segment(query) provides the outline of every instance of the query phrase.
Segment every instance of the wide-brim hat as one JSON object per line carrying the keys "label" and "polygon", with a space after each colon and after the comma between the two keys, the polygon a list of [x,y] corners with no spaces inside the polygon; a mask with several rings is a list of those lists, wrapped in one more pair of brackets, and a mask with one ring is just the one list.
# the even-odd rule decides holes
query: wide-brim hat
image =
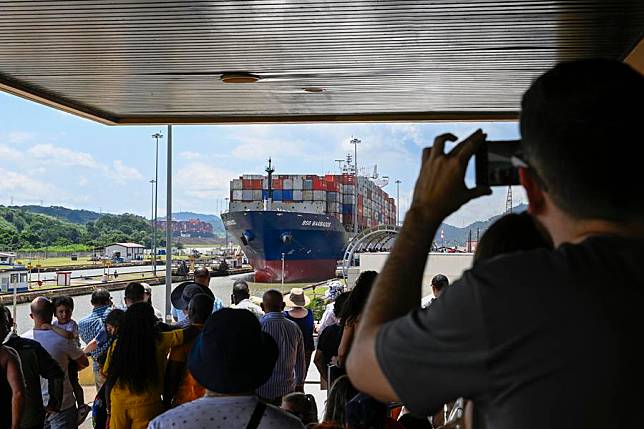
{"label": "wide-brim hat", "polygon": [[223,308],[209,317],[203,329],[197,338],[191,350],[188,362],[188,368],[197,382],[209,390],[219,393],[237,393],[252,392],[265,383],[271,376],[279,354],[278,347],[274,339],[262,330],[258,320],[252,313],[244,309]]}
{"label": "wide-brim hat", "polygon": [[194,282],[183,282],[176,287],[171,293],[171,297],[170,297],[172,305],[177,309],[182,310],[187,308],[191,298],[198,293],[205,293],[214,299],[214,293],[207,287],[205,287]]}
{"label": "wide-brim hat", "polygon": [[292,308],[299,307],[303,307],[307,306],[310,302],[310,298],[304,294],[304,290],[300,288],[293,288],[290,293],[284,296],[284,301],[286,306]]}

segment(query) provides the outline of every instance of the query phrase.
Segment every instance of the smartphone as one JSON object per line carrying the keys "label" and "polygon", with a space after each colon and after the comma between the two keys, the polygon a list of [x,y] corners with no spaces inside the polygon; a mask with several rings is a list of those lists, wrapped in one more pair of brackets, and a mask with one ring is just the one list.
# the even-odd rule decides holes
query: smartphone
{"label": "smartphone", "polygon": [[500,186],[519,185],[519,179],[518,168],[513,165],[512,157],[518,154],[520,149],[520,140],[508,140],[504,141],[487,141],[482,145],[475,155],[475,166],[476,184],[479,186]]}

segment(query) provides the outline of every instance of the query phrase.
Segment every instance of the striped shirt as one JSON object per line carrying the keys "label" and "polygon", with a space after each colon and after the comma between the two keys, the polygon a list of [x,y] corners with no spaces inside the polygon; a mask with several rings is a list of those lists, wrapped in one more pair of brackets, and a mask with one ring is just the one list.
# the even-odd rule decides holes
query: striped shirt
{"label": "striped shirt", "polygon": [[[95,307],[90,314],[78,322],[78,330],[80,338],[85,344],[87,344],[97,337],[102,330],[104,330],[104,323],[107,316],[112,309],[113,308],[110,306]],[[105,343],[98,346],[97,349],[90,353],[90,354],[94,361],[93,368],[95,373],[97,373],[99,368],[97,363],[98,357],[102,356],[107,350],[108,345],[106,341]]]}
{"label": "striped shirt", "polygon": [[295,391],[296,386],[304,384],[305,376],[305,362],[304,341],[302,333],[298,325],[287,319],[282,312],[268,312],[260,321],[263,331],[271,335],[278,345],[279,355],[271,376],[267,382],[258,388],[256,392],[260,397],[271,400],[278,398]]}

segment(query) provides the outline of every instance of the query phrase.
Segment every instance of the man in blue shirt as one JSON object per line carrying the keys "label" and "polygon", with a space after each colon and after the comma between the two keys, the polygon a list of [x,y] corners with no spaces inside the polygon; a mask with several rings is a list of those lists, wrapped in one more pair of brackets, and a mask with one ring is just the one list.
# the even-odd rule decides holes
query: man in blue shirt
{"label": "man in blue shirt", "polygon": [[[98,288],[91,294],[91,302],[93,309],[91,313],[78,322],[79,331],[79,335],[81,339],[85,344],[89,344],[92,340],[96,338],[103,329],[105,320],[113,306],[112,299],[108,290],[104,288]],[[93,360],[93,371],[97,390],[99,390],[105,380],[100,373],[97,358],[106,352],[107,342],[98,347],[93,351],[89,353]]]}

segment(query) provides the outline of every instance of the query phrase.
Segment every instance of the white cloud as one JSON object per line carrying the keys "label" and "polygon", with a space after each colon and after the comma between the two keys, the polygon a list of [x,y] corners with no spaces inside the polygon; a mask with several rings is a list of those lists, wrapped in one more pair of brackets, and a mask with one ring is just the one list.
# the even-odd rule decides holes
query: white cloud
{"label": "white cloud", "polygon": [[51,200],[61,193],[51,184],[38,180],[26,175],[13,171],[0,168],[0,175],[3,181],[3,189],[7,190],[11,190],[12,195],[17,198],[16,203],[20,202],[33,201],[43,199]]}
{"label": "white cloud", "polygon": [[17,161],[21,159],[22,158],[22,154],[18,151],[8,146],[0,144],[0,162],[5,160],[12,161]]}
{"label": "white cloud", "polygon": [[89,182],[89,180],[85,177],[80,177],[78,182],[79,186],[86,186]]}
{"label": "white cloud", "polygon": [[184,151],[179,154],[179,158],[180,157],[187,160],[196,160],[202,158],[202,156],[200,153],[191,151]]}
{"label": "white cloud", "polygon": [[139,180],[143,179],[143,176],[136,168],[125,165],[122,160],[114,160],[111,168],[105,168],[105,174],[109,177],[115,182],[119,184],[124,184],[128,181],[135,180]]}
{"label": "white cloud", "polygon": [[229,195],[229,184],[230,180],[240,175],[228,170],[214,167],[205,163],[199,162],[195,162],[189,164],[178,171],[176,175],[175,188],[180,191],[175,194],[175,207],[180,207],[184,210],[188,210],[209,213],[215,212],[217,205],[222,203],[223,198]]}
{"label": "white cloud", "polygon": [[55,164],[67,166],[96,167],[97,164],[94,158],[90,154],[83,152],[77,152],[70,149],[56,146],[49,144],[38,144],[29,148],[28,152],[32,159],[36,159],[45,162],[52,162]]}
{"label": "white cloud", "polygon": [[18,144],[34,140],[36,137],[35,133],[20,131],[13,131],[7,134],[7,141],[12,144]]}

